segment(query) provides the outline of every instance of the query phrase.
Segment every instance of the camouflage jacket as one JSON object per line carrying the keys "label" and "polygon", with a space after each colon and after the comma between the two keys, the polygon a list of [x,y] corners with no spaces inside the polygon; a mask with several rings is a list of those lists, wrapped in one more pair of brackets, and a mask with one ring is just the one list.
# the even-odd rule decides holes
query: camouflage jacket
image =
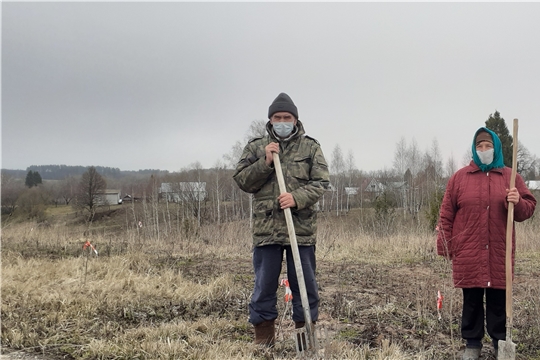
{"label": "camouflage jacket", "polygon": [[[280,142],[280,158],[287,191],[291,193],[296,203],[296,207],[291,209],[298,245],[312,245],[316,244],[317,214],[314,206],[322,195],[329,184],[329,176],[328,167],[319,144],[316,140],[305,135],[302,123],[297,121],[297,134],[287,141]],[[253,139],[247,144],[237,165],[233,178],[242,190],[254,194],[253,213],[253,240],[254,246],[260,246],[274,244],[286,245],[290,243],[284,212],[280,207],[277,198],[280,193],[276,174],[273,163],[267,167],[265,160],[265,147],[271,142],[279,142],[274,135],[269,121],[266,126],[268,135]]]}

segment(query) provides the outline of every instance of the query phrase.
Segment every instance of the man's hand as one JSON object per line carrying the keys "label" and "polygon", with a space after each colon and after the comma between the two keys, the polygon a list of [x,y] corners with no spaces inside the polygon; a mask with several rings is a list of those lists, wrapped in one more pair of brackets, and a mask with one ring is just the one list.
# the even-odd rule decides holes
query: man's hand
{"label": "man's hand", "polygon": [[278,196],[278,198],[279,204],[280,202],[281,209],[292,208],[296,206],[296,202],[295,202],[294,198],[291,193],[284,193]]}
{"label": "man's hand", "polygon": [[517,189],[515,187],[511,189],[506,189],[507,195],[506,197],[508,202],[511,202],[515,204],[513,205],[517,205],[519,203],[520,199],[520,195]]}
{"label": "man's hand", "polygon": [[267,166],[270,166],[273,162],[273,154],[271,153],[279,153],[279,144],[276,142],[271,142],[273,143],[269,143],[265,148],[265,154],[266,152],[265,161]]}

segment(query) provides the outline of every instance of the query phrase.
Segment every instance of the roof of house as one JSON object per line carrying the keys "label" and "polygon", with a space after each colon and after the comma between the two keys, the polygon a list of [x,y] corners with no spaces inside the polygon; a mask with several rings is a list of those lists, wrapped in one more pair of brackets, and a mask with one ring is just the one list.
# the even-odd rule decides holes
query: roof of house
{"label": "roof of house", "polygon": [[120,190],[111,189],[107,189],[102,191],[97,192],[97,194],[119,194],[120,192]]}
{"label": "roof of house", "polygon": [[525,182],[527,183],[526,184],[530,190],[540,190],[540,180],[529,180]]}

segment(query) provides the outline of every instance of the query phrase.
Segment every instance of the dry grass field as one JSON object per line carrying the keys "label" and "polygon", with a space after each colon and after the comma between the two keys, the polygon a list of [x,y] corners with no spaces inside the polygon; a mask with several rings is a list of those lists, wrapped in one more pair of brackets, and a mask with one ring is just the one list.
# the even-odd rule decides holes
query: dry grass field
{"label": "dry grass field", "polygon": [[[200,229],[187,221],[182,224],[164,223],[159,233],[131,226],[128,207],[119,206],[101,215],[90,227],[74,220],[75,214],[57,209],[46,226],[28,222],[2,221],[1,339],[3,355],[14,351],[37,355],[48,359],[295,359],[290,310],[283,300],[284,289],[280,288],[278,298],[280,313],[276,347],[272,349],[258,348],[252,344],[253,330],[247,319],[253,276],[251,265],[251,239],[248,220],[217,225],[204,224]],[[377,235],[356,212],[342,217],[321,214],[317,249],[321,304],[319,325],[328,331],[328,339],[320,357],[330,359],[457,359],[463,346],[460,336],[461,291],[452,287],[450,263],[435,254],[435,234],[415,223],[399,223],[391,234]],[[518,359],[540,359],[540,219],[536,218],[518,226],[517,270],[514,291],[514,340],[517,344]],[[493,359],[490,341],[486,338],[482,359]],[[436,305],[438,289],[445,297],[439,319]],[[100,255],[95,257],[90,248],[82,249],[87,240],[95,246]]]}

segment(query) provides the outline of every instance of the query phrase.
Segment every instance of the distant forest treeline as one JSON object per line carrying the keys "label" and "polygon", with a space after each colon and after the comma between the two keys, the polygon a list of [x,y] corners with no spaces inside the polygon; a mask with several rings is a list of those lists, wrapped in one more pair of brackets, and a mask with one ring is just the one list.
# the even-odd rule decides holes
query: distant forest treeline
{"label": "distant forest treeline", "polygon": [[[89,169],[85,166],[52,165],[33,165],[24,170],[14,170],[2,169],[3,172],[17,178],[24,178],[29,171],[37,171],[43,180],[62,180],[71,176],[80,176]],[[118,168],[95,166],[96,170],[103,176],[113,179],[117,179],[131,175],[149,175],[153,174],[160,175],[164,175],[170,172],[166,170],[148,169],[133,171],[123,171]]]}

